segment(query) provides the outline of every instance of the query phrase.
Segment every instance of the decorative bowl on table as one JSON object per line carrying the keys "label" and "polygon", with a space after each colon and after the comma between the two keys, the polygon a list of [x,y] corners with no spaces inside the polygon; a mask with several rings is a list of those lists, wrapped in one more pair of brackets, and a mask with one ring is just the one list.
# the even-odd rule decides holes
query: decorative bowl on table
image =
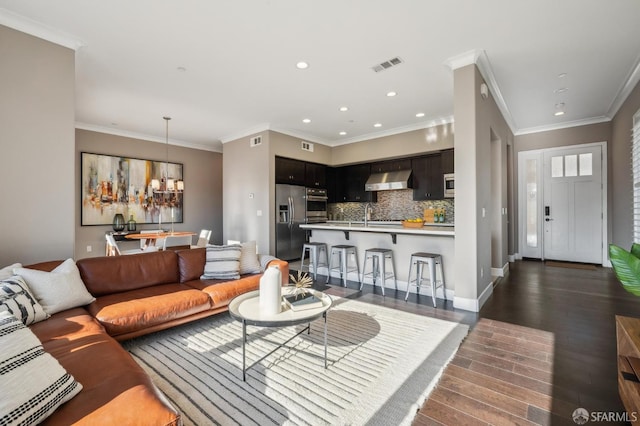
{"label": "decorative bowl on table", "polygon": [[404,220],[401,222],[403,227],[408,228],[421,228],[425,225],[423,220],[418,220],[414,219],[412,220]]}

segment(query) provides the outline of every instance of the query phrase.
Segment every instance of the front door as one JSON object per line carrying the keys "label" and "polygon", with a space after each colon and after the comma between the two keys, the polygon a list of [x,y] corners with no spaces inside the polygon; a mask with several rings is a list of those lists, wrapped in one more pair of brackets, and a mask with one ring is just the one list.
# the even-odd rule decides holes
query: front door
{"label": "front door", "polygon": [[545,150],[543,154],[543,209],[542,213],[543,243],[543,258],[549,259],[590,263],[602,263],[603,211],[602,147],[598,145],[561,149]]}

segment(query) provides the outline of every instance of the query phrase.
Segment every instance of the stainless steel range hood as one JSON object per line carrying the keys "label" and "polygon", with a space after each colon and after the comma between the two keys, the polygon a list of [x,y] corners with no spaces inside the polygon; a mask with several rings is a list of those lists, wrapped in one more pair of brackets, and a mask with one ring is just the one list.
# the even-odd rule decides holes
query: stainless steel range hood
{"label": "stainless steel range hood", "polygon": [[381,173],[375,173],[370,176],[365,184],[365,191],[371,191],[394,190],[411,188],[411,170],[401,170],[397,171]]}

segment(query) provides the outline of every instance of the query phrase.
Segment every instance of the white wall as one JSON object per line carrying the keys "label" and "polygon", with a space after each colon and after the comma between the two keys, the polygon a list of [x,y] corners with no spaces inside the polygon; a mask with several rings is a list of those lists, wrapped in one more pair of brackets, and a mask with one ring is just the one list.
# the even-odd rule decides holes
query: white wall
{"label": "white wall", "polygon": [[24,264],[72,257],[74,250],[74,225],[78,212],[73,198],[77,187],[74,172],[74,105],[75,53],[71,50],[0,25],[0,146],[3,160],[0,169],[0,198],[3,202],[0,218],[0,234],[3,240],[0,246],[0,267],[18,261]]}

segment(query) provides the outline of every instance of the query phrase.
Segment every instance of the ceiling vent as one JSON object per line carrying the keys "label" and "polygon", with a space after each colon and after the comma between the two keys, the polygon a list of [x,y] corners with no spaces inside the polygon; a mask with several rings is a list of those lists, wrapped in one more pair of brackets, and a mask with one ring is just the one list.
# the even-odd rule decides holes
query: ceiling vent
{"label": "ceiling vent", "polygon": [[374,65],[372,68],[375,73],[380,72],[403,63],[403,60],[399,57],[395,57],[391,59],[390,59],[379,64]]}
{"label": "ceiling vent", "polygon": [[260,134],[259,136],[253,137],[250,140],[250,147],[254,147],[258,146],[262,144],[262,139]]}
{"label": "ceiling vent", "polygon": [[301,141],[301,146],[302,150],[310,152],[313,152],[314,150],[314,144],[309,142],[303,141]]}

